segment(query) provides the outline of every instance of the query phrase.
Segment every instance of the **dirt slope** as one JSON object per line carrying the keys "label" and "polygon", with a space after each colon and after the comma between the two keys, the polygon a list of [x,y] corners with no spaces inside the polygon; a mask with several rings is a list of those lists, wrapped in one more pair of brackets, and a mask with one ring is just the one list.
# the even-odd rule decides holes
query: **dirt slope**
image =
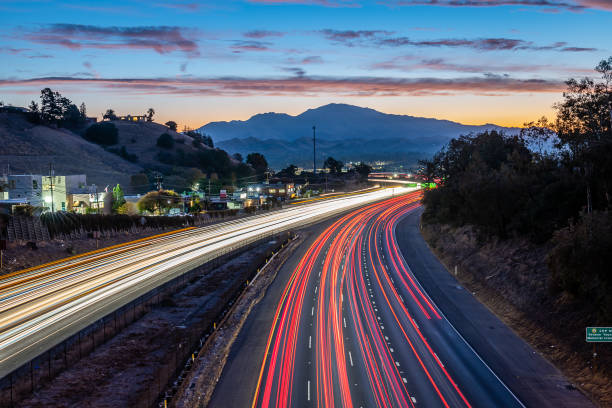
{"label": "dirt slope", "polygon": [[50,162],[54,167],[57,175],[76,174],[87,174],[88,183],[94,183],[101,186],[118,183],[128,186],[130,175],[142,172],[142,167],[138,164],[131,163],[95,144],[88,142],[78,135],[66,129],[55,129],[30,123],[22,115],[6,113],[0,113],[0,167],[0,172],[4,173],[10,164],[10,174],[48,174]]}

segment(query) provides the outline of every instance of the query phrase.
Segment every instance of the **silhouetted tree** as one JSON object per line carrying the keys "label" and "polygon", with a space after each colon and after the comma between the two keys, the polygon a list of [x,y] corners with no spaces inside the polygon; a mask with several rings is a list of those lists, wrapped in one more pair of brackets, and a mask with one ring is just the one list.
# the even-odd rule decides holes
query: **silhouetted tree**
{"label": "silhouetted tree", "polygon": [[329,169],[331,173],[336,174],[340,174],[344,165],[342,162],[337,160],[332,157],[329,157],[325,160],[324,164],[324,168],[325,168]]}
{"label": "silhouetted tree", "polygon": [[149,108],[147,111],[146,115],[146,119],[148,122],[152,122],[153,121],[153,117],[155,113],[155,110],[153,108]]}
{"label": "silhouetted tree", "polygon": [[242,163],[244,159],[243,160],[243,156],[239,153],[234,153],[232,156],[234,159],[241,163]]}
{"label": "silhouetted tree", "polygon": [[107,109],[107,110],[103,116],[103,119],[106,120],[112,121],[117,120],[117,117],[114,110],[112,109]]}
{"label": "silhouetted tree", "polygon": [[43,121],[50,123],[54,123],[59,125],[64,118],[64,115],[71,104],[71,101],[67,98],[63,97],[59,92],[53,91],[49,88],[44,88],[41,92],[41,101],[40,114]]}
{"label": "silhouetted tree", "polygon": [[367,179],[372,170],[371,166],[368,165],[363,162],[358,163],[360,164],[355,165],[355,171],[359,174],[361,179],[363,180]]}
{"label": "silhouetted tree", "polygon": [[296,176],[296,174],[298,167],[292,164],[289,165],[289,166],[283,169],[276,174],[277,176],[282,177],[286,177],[291,178]]}
{"label": "silhouetted tree", "polygon": [[83,120],[87,119],[87,113],[86,106],[84,102],[82,102],[79,108],[79,111],[81,116]]}
{"label": "silhouetted tree", "polygon": [[169,121],[164,124],[171,130],[176,131],[177,129],[177,123],[173,121]]}
{"label": "silhouetted tree", "polygon": [[250,165],[255,171],[258,176],[263,176],[268,169],[268,165],[267,161],[263,155],[259,153],[251,153],[247,155],[246,163]]}
{"label": "silhouetted tree", "polygon": [[84,123],[84,119],[76,105],[70,104],[64,113],[62,123],[67,127],[76,127]]}

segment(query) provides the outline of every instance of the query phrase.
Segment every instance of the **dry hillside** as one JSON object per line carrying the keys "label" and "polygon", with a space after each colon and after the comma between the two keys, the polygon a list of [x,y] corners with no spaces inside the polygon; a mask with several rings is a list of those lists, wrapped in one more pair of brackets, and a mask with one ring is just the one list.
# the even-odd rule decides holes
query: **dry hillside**
{"label": "dry hillside", "polygon": [[142,166],[138,164],[133,164],[112,153],[106,151],[101,147],[85,140],[80,136],[65,129],[55,129],[30,123],[22,115],[10,113],[0,113],[0,164],[3,174],[8,164],[12,174],[49,174],[49,164],[53,163],[57,175],[68,174],[87,174],[88,182],[103,186],[115,184],[129,185],[130,175],[142,172]]}
{"label": "dry hillside", "polygon": [[[206,175],[198,168],[202,162],[198,162],[197,153],[209,150],[209,147],[201,143],[193,144],[193,138],[170,130],[166,126],[152,122],[142,122],[112,121],[119,131],[119,142],[115,145],[105,148],[85,140],[79,134],[63,128],[56,128],[32,124],[24,115],[17,113],[0,113],[0,174],[4,173],[9,164],[11,174],[49,174],[49,164],[53,164],[57,174],[86,174],[90,184],[94,183],[101,186],[120,184],[128,194],[145,193],[153,187],[154,174],[163,174],[163,187],[182,191],[196,181]],[[157,139],[164,133],[168,133],[175,141],[173,148],[161,148],[157,146]],[[131,175],[146,173],[148,178],[138,178],[136,184],[132,184]],[[118,155],[124,147],[127,154],[126,158]],[[229,157],[230,166],[238,165],[237,161]],[[191,158],[190,164],[183,160],[186,156]],[[136,161],[125,159],[132,156],[136,156]],[[215,158],[211,157],[213,167]],[[208,172],[215,172],[209,168]]]}
{"label": "dry hillside", "polygon": [[[157,156],[160,151],[168,152],[172,152],[178,149],[182,149],[186,153],[199,150],[192,145],[193,141],[191,137],[180,134],[169,129],[165,126],[154,122],[143,122],[135,123],[124,121],[113,121],[119,132],[119,142],[117,146],[125,146],[127,151],[138,156],[139,164],[147,168],[160,166]],[[177,141],[173,149],[161,149],[156,146],[157,138],[164,133],[168,133]],[[199,149],[206,148],[201,144]]]}

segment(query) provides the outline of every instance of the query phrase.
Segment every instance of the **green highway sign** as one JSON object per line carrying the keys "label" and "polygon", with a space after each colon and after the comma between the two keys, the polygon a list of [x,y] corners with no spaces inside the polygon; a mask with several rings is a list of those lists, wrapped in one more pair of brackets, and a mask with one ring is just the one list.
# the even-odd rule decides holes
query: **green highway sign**
{"label": "green highway sign", "polygon": [[612,342],[612,327],[586,327],[586,342]]}

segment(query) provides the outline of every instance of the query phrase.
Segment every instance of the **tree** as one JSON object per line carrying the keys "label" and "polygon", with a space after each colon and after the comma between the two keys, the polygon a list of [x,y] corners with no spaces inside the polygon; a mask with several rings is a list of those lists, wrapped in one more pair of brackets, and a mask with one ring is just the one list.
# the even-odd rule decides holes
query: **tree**
{"label": "tree", "polygon": [[146,119],[148,122],[152,122],[153,121],[153,117],[155,113],[155,110],[153,108],[149,108],[147,111],[146,115]]}
{"label": "tree", "polygon": [[91,125],[86,131],[84,138],[89,141],[98,144],[105,146],[109,146],[114,145],[118,143],[118,129],[113,123],[103,122]]}
{"label": "tree", "polygon": [[343,162],[337,160],[332,157],[329,157],[325,160],[324,164],[324,168],[325,168],[329,169],[331,173],[338,174],[340,174],[344,165]]}
{"label": "tree", "polygon": [[356,165],[355,166],[355,170],[359,175],[362,180],[363,180],[367,179],[372,170],[371,166],[365,164],[363,161]]}
{"label": "tree", "polygon": [[268,165],[267,161],[263,155],[259,153],[251,153],[247,155],[246,163],[250,165],[255,171],[258,176],[263,176],[268,169]]}
{"label": "tree", "polygon": [[87,119],[87,115],[86,106],[84,102],[82,102],[79,108],[79,110],[81,117],[83,120]]}
{"label": "tree", "polygon": [[[612,149],[612,57],[600,62],[596,69],[602,76],[602,81],[596,81],[590,78],[585,78],[580,80],[572,79],[566,81],[568,89],[563,95],[564,100],[554,106],[557,112],[555,127],[559,140],[559,147],[566,149],[569,153],[567,162],[571,167],[580,169],[580,173],[586,183],[586,213],[592,212],[594,200],[597,207],[599,200],[604,199],[605,207],[609,208],[612,203],[612,185],[610,179],[612,168],[608,154]],[[592,189],[596,189],[594,198]]]}
{"label": "tree", "polygon": [[173,148],[175,143],[174,139],[171,135],[167,133],[163,133],[157,140],[157,146],[161,148],[167,149],[171,149]]}
{"label": "tree", "polygon": [[212,137],[208,135],[203,135],[202,138],[202,142],[206,145],[211,148],[214,148],[214,145]]}
{"label": "tree", "polygon": [[169,209],[179,207],[181,203],[181,197],[175,192],[171,190],[161,190],[157,191],[153,191],[148,193],[138,201],[137,205],[140,212],[145,212],[161,214],[162,213],[167,213]]}
{"label": "tree", "polygon": [[177,130],[177,123],[173,121],[169,121],[165,123],[165,124],[169,129],[176,132]]}
{"label": "tree", "polygon": [[114,110],[112,109],[107,109],[107,110],[103,116],[103,120],[107,120],[112,121],[117,120],[117,117]]}
{"label": "tree", "polygon": [[46,122],[60,124],[64,117],[65,112],[66,112],[71,104],[71,101],[67,98],[63,97],[59,92],[53,91],[49,88],[44,88],[41,92],[41,105],[40,109],[41,119]]}
{"label": "tree", "polygon": [[74,127],[78,126],[84,122],[84,120],[79,110],[76,105],[70,104],[64,113],[63,118],[63,123],[68,127]]}
{"label": "tree", "polygon": [[39,108],[38,104],[34,101],[31,101],[29,107],[28,120],[33,123],[38,124],[41,120],[40,115]]}
{"label": "tree", "polygon": [[243,156],[239,153],[234,153],[232,156],[234,159],[241,163],[243,162]]}
{"label": "tree", "polygon": [[30,112],[38,114],[39,112],[39,107],[37,103],[33,100],[32,100],[29,106],[29,108]]}
{"label": "tree", "polygon": [[296,176],[296,174],[298,167],[292,164],[289,165],[289,166],[283,169],[278,173],[277,172],[277,176],[283,177],[287,177],[291,178]]}
{"label": "tree", "polygon": [[114,213],[117,213],[119,208],[125,204],[126,202],[123,191],[118,183],[113,189],[112,195],[113,199],[112,204],[112,209]]}

